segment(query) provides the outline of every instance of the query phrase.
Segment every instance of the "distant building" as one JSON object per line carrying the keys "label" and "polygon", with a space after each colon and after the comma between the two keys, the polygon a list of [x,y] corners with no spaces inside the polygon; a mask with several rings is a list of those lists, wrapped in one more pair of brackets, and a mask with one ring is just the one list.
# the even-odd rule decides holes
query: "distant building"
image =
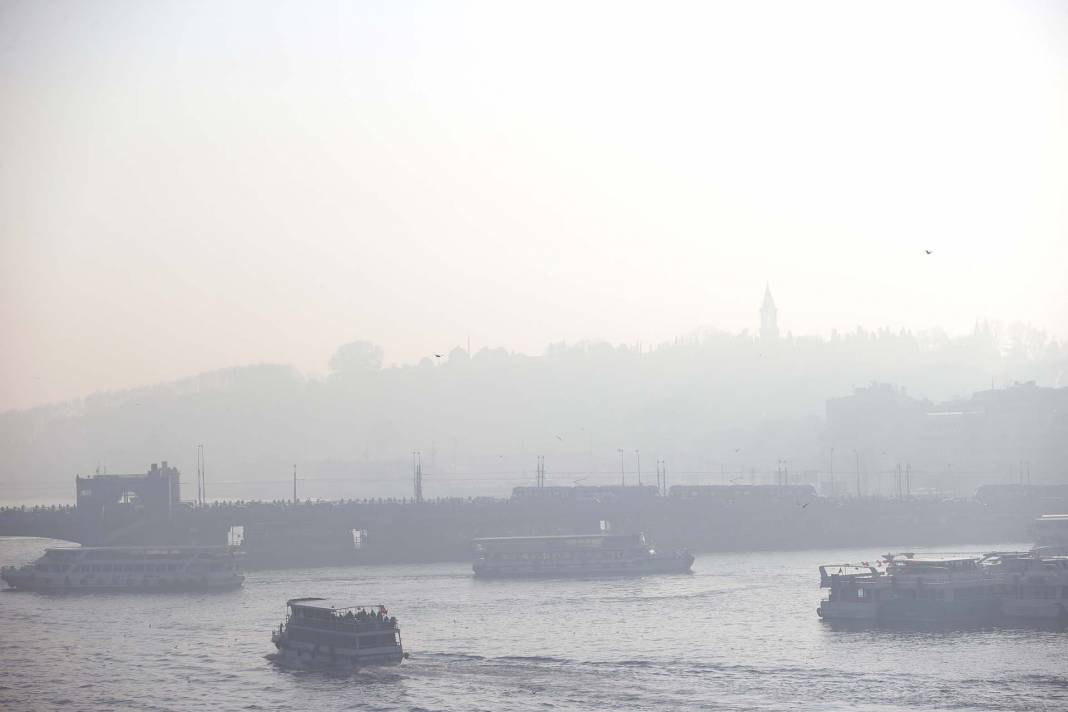
{"label": "distant building", "polygon": [[76,476],[77,510],[85,516],[97,516],[116,506],[129,506],[141,508],[147,513],[167,517],[180,502],[180,474],[178,469],[164,461],[159,465],[153,462],[149,471],[142,475],[97,475],[85,477]]}
{"label": "distant building", "polygon": [[[869,494],[893,494],[908,486],[913,494],[922,489],[971,495],[980,485],[997,483],[1028,484],[1063,482],[1068,471],[1068,388],[1045,388],[1029,382],[1002,389],[982,391],[967,398],[938,403],[912,398],[902,389],[878,383],[855,389],[853,395],[827,400],[825,441],[830,467],[853,488]],[[903,476],[897,467],[908,468]]]}
{"label": "distant building", "polygon": [[761,326],[760,333],[761,339],[768,340],[776,340],[779,336],[779,332],[777,322],[777,309],[770,291],[770,285],[766,285],[766,289],[760,313],[761,319]]}

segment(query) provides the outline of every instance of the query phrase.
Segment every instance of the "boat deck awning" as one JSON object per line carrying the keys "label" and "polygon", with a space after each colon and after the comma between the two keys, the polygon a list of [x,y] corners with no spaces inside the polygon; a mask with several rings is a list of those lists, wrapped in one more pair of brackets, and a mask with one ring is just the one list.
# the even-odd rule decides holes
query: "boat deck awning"
{"label": "boat deck awning", "polygon": [[386,606],[379,603],[367,604],[360,604],[342,599],[336,599],[321,597],[305,597],[303,598],[296,598],[287,600],[287,605],[292,608],[295,607],[323,611],[341,611],[356,610],[361,608],[371,611],[375,611]]}

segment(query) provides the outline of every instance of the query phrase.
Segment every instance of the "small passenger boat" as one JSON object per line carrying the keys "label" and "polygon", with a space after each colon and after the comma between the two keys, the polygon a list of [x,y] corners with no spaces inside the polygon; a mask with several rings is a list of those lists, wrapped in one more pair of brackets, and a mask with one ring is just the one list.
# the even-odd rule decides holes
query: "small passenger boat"
{"label": "small passenger boat", "polygon": [[661,552],[649,544],[643,534],[627,535],[563,535],[481,538],[473,540],[473,570],[476,576],[485,577],[572,576],[601,576],[688,573],[695,558],[687,551]]}
{"label": "small passenger boat", "polygon": [[165,546],[48,548],[38,560],[20,567],[11,566],[0,568],[0,576],[11,588],[55,592],[201,590],[221,590],[239,588],[244,580],[235,551],[228,546]]}
{"label": "small passenger boat", "polygon": [[396,618],[390,616],[383,605],[364,606],[341,604],[325,598],[309,597],[287,600],[288,613],[286,619],[272,634],[272,640],[279,652],[279,662],[318,667],[357,667],[365,665],[399,664],[405,657]]}

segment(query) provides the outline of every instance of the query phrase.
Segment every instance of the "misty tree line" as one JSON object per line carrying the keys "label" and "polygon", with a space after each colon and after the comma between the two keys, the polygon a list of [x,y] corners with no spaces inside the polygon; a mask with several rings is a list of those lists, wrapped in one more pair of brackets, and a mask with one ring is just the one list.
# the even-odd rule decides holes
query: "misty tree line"
{"label": "misty tree line", "polygon": [[795,471],[821,468],[820,439],[826,401],[878,380],[905,387],[912,396],[938,401],[1030,379],[1047,386],[1066,385],[1068,348],[1021,324],[1000,328],[983,323],[966,336],[859,329],[825,338],[806,336],[763,341],[746,333],[698,332],[652,348],[595,342],[550,345],[540,357],[487,348],[471,354],[459,347],[440,358],[430,356],[413,365],[384,365],[382,348],[362,340],[339,347],[324,377],[309,377],[288,366],[267,364],[215,371],[164,385],[91,395],[85,400],[0,414],[0,438],[13,485],[9,498],[41,501],[73,498],[73,474],[91,474],[98,465],[113,473],[145,472],[148,463],[166,459],[183,470],[183,482],[191,482],[193,447],[204,443],[209,473],[209,497],[270,499],[287,495],[296,464],[303,497],[407,496],[414,450],[420,452],[428,496],[506,493],[512,485],[532,483],[536,455],[545,455],[550,483],[617,483],[624,473],[635,483],[640,460],[643,482],[654,483],[658,458],[668,462],[673,483],[694,479],[696,473],[769,472],[784,458]]}

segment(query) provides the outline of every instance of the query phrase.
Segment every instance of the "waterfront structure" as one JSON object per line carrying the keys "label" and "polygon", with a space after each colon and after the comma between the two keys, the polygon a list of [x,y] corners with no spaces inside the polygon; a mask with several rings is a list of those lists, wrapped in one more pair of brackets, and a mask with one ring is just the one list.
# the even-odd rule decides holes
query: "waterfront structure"
{"label": "waterfront structure", "polygon": [[224,590],[240,587],[244,579],[234,549],[221,546],[165,546],[147,547],[88,547],[50,548],[35,562],[19,567],[10,566],[0,569],[0,577],[12,588],[42,591],[101,591]]}
{"label": "waterfront structure", "polygon": [[686,551],[659,552],[648,542],[643,534],[618,535],[594,534],[590,535],[566,535],[482,538],[473,540],[473,569],[476,576],[491,577],[639,575],[689,572],[695,558]]}
{"label": "waterfront structure", "polygon": [[272,640],[279,652],[278,659],[285,663],[311,666],[346,667],[400,663],[405,658],[397,618],[388,616],[388,611],[380,604],[365,606],[342,603],[319,597],[293,598],[287,601],[288,614],[285,620],[272,634]]}
{"label": "waterfront structure", "polygon": [[137,506],[152,517],[165,516],[169,518],[180,503],[180,473],[178,469],[168,465],[167,460],[159,464],[153,462],[146,474],[97,474],[85,477],[76,476],[76,504],[80,515],[87,518],[104,516],[111,509],[121,505]]}
{"label": "waterfront structure", "polygon": [[[916,494],[925,492],[968,496],[984,485],[1025,488],[1064,480],[1064,463],[1068,461],[1068,387],[1047,388],[1030,381],[1003,388],[978,391],[969,397],[940,402],[913,397],[906,390],[883,382],[853,389],[853,394],[826,401],[826,427],[823,439],[828,452],[848,453],[855,456],[855,466],[836,471],[854,475],[863,494]],[[903,483],[901,474],[895,474],[899,467],[909,472]]]}

